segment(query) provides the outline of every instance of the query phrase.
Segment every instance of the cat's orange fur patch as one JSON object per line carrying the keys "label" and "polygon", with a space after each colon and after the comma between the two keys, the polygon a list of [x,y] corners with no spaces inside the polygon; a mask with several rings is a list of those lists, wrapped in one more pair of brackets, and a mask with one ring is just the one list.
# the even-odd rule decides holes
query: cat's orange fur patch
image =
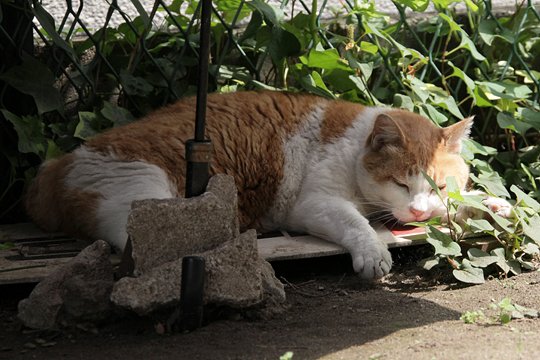
{"label": "cat's orange fur patch", "polygon": [[364,107],[362,105],[341,101],[336,101],[334,102],[329,102],[325,108],[324,117],[321,125],[320,134],[321,143],[329,143],[343,136],[345,132],[352,124]]}
{"label": "cat's orange fur patch", "polygon": [[58,159],[48,162],[46,166],[42,167],[38,175],[27,191],[25,199],[25,205],[28,213],[36,223],[46,230],[52,232],[62,230],[70,234],[79,236],[83,238],[92,238],[96,229],[96,210],[100,194],[74,189],[70,189],[65,186],[64,182],[74,158],[73,154],[68,154]]}
{"label": "cat's orange fur patch", "polygon": [[469,177],[468,178],[469,171],[468,167],[459,154],[449,152],[445,144],[441,142],[435,153],[433,160],[428,169],[427,173],[438,185],[446,183],[446,178],[448,174],[452,174],[460,188],[465,188],[467,184]]}
{"label": "cat's orange fur patch", "polygon": [[391,145],[383,147],[380,151],[371,151],[367,153],[363,160],[364,166],[377,181],[388,181],[397,177],[404,177],[420,173],[420,171],[427,169],[434,160],[436,152],[443,138],[443,134],[442,129],[438,128],[422,116],[402,110],[390,110],[385,113],[390,116],[395,122],[403,136],[403,141],[399,144]]}

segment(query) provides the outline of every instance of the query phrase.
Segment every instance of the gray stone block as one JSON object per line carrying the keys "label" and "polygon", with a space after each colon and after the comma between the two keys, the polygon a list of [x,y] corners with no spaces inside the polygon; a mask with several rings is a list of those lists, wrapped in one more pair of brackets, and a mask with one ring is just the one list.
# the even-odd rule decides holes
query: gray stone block
{"label": "gray stone block", "polygon": [[198,197],[187,199],[147,200],[134,202],[128,222],[128,231],[132,240],[135,277],[126,277],[119,280],[114,286],[111,296],[112,302],[120,307],[134,311],[139,314],[147,314],[157,310],[178,305],[181,295],[182,258],[189,255],[198,255],[205,259],[205,277],[204,302],[236,308],[246,308],[258,306],[264,303],[283,302],[285,298],[282,284],[274,277],[272,267],[258,256],[256,234],[254,229],[239,235],[237,213],[237,192],[233,177],[225,175],[216,175],[210,179],[206,192]]}
{"label": "gray stone block", "polygon": [[112,305],[109,299],[113,284],[113,268],[109,260],[110,247],[106,242],[99,240],[86,248],[68,263],[58,269],[36,286],[28,298],[21,301],[18,306],[18,316],[26,326],[38,329],[54,328],[59,321],[92,320],[104,319],[112,310]]}
{"label": "gray stone block", "polygon": [[[258,255],[256,244],[256,234],[255,230],[250,230],[214,249],[197,254],[185,254],[201,256],[205,259],[205,275],[204,302],[229,306],[235,308],[242,308],[256,305],[263,301],[263,277],[261,271],[261,260]],[[114,286],[111,299],[116,305],[136,312],[140,314],[147,314],[160,308],[177,304],[180,299],[181,278],[182,270],[182,258],[166,263],[138,277],[132,278],[128,277],[120,279]]]}
{"label": "gray stone block", "polygon": [[260,303],[263,299],[263,288],[260,261],[257,249],[257,236],[255,230],[248,230],[236,238],[215,249],[202,254],[205,259],[206,263],[205,302],[214,304],[225,305],[235,308],[241,308],[251,306]]}
{"label": "gray stone block", "polygon": [[200,196],[187,199],[179,198],[158,200],[154,199],[134,201],[127,225],[127,231],[131,238],[133,250],[132,255],[135,266],[135,275],[142,275],[155,267],[181,258],[189,254],[204,252],[238,236],[237,203],[237,191],[232,177],[225,175],[216,175],[210,179],[206,192]]}

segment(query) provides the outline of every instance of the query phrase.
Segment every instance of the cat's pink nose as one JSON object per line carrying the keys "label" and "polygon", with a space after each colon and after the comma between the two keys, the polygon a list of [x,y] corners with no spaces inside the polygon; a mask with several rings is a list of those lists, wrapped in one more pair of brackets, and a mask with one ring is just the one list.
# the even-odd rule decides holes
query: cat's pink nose
{"label": "cat's pink nose", "polygon": [[425,214],[425,212],[421,210],[419,210],[413,207],[409,207],[409,211],[415,216],[416,220],[421,220],[422,218]]}

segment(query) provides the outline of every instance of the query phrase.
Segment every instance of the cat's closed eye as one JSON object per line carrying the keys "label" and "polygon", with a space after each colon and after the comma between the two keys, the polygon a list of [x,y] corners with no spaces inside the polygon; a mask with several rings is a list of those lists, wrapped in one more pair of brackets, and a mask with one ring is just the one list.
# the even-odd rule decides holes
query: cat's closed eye
{"label": "cat's closed eye", "polygon": [[395,184],[401,188],[402,188],[408,191],[409,192],[410,190],[408,185],[394,178],[395,179],[392,179]]}
{"label": "cat's closed eye", "polygon": [[[442,185],[438,185],[438,187],[439,191],[443,191],[446,190],[447,185],[445,184],[440,184]],[[431,191],[432,195],[435,192],[433,188]]]}

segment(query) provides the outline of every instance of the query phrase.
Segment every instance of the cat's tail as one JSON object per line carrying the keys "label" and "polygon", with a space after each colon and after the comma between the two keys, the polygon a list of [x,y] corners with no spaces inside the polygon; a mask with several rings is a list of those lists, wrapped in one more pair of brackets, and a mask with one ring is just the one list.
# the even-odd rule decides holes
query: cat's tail
{"label": "cat's tail", "polygon": [[48,161],[42,165],[36,177],[29,186],[25,196],[25,204],[26,212],[35,223],[44,230],[50,232],[65,232],[72,235],[80,235],[84,238],[88,238],[95,230],[93,216],[87,212],[95,208],[96,195],[69,188],[65,185],[65,179],[74,160],[74,154],[67,154],[57,159]]}

